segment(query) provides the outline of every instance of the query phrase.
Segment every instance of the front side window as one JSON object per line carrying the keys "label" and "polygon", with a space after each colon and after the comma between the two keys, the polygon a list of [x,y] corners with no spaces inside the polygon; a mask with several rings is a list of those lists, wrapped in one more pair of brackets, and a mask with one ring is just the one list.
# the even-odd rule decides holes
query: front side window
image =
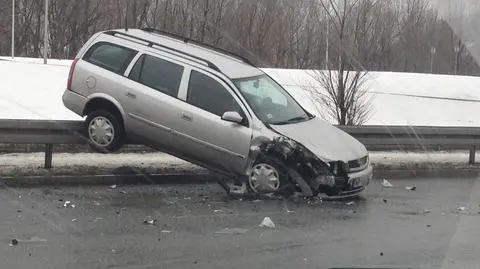
{"label": "front side window", "polygon": [[221,117],[225,112],[232,111],[236,111],[243,116],[243,114],[238,104],[231,94],[216,80],[197,71],[191,71],[187,100],[188,103]]}
{"label": "front side window", "polygon": [[116,45],[104,42],[100,42],[91,47],[84,57],[84,60],[98,66],[121,75],[135,55],[136,51],[131,49]]}
{"label": "front side window", "polygon": [[173,63],[159,58],[148,55],[142,55],[133,68],[129,75],[129,78],[154,89],[174,97],[177,97],[183,73],[184,69],[182,66]]}
{"label": "front side window", "polygon": [[234,80],[234,83],[240,91],[255,113],[261,120],[270,124],[288,124],[308,120],[311,118],[299,104],[279,85],[272,79],[266,75],[261,75],[261,76],[239,79]]}

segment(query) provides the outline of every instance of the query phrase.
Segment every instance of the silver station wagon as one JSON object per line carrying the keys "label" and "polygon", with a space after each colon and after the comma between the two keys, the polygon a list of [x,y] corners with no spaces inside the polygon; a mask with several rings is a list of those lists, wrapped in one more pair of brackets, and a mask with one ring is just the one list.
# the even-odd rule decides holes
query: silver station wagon
{"label": "silver station wagon", "polygon": [[94,150],[105,153],[117,151],[126,143],[132,142],[147,145],[203,167],[234,182],[228,186],[235,192],[287,195],[297,191],[309,197],[321,194],[331,196],[352,196],[362,192],[373,176],[367,150],[360,142],[341,130],[307,112],[291,95],[269,76],[244,58],[229,52],[176,35],[153,29],[123,29],[100,32],[91,37],[79,52],[72,64],[68,80],[68,86],[63,96],[64,106],[81,116],[86,116],[85,134]]}

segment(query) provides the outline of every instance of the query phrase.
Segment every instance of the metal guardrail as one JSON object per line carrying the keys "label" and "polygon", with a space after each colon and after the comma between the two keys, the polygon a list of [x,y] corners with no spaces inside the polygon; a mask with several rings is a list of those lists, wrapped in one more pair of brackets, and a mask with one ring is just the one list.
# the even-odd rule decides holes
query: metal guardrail
{"label": "metal guardrail", "polygon": [[[411,148],[424,149],[434,147],[440,147],[447,150],[462,149],[469,149],[469,164],[475,164],[475,158],[476,148],[480,146],[480,128],[470,127],[433,127],[411,126],[341,126],[339,128],[345,131],[363,143],[367,148],[380,150],[385,149],[387,150]],[[79,121],[56,121],[34,120],[0,120],[0,143],[7,144],[45,144],[45,168],[52,168],[53,145],[58,144],[86,144],[88,140],[81,136],[83,122]]]}

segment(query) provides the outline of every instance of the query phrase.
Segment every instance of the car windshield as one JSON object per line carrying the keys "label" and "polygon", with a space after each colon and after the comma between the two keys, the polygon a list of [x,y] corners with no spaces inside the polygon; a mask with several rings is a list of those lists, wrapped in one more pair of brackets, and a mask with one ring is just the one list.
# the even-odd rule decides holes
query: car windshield
{"label": "car windshield", "polygon": [[311,117],[282,87],[267,75],[265,75],[233,80],[235,84],[249,104],[256,115],[264,122],[275,125],[288,124],[309,120]]}

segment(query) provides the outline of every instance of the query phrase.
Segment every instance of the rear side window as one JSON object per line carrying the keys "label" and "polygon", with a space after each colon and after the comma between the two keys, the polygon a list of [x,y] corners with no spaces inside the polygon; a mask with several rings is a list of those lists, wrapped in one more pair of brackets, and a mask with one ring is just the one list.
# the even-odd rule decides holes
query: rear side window
{"label": "rear side window", "polygon": [[193,70],[191,73],[190,78],[188,91],[187,102],[197,107],[219,116],[221,116],[228,111],[237,111],[245,118],[242,111],[234,98],[227,90],[227,89],[214,79],[199,72]]}
{"label": "rear side window", "polygon": [[183,67],[174,63],[155,57],[148,55],[142,55],[136,63],[129,75],[129,78],[154,89],[174,97],[177,97],[184,69]]}
{"label": "rear side window", "polygon": [[134,50],[120,46],[104,42],[99,42],[94,45],[88,50],[83,59],[88,62],[118,74],[122,74],[125,70],[128,65],[133,58],[136,52]]}

